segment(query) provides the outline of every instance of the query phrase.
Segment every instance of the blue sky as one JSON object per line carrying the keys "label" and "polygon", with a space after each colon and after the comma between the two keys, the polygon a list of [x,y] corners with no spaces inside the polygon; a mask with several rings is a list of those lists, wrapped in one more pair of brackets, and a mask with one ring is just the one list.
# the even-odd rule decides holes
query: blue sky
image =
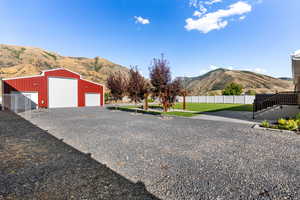
{"label": "blue sky", "polygon": [[217,67],[252,70],[275,76],[291,76],[290,55],[300,48],[300,0],[205,0],[201,1],[193,0],[93,0],[86,1],[80,0],[25,0],[0,0],[0,43],[7,44],[22,45],[39,47],[68,56],[103,57],[125,66],[138,65],[144,75],[148,76],[148,68],[152,59],[164,53],[169,61],[174,76],[195,76]]}

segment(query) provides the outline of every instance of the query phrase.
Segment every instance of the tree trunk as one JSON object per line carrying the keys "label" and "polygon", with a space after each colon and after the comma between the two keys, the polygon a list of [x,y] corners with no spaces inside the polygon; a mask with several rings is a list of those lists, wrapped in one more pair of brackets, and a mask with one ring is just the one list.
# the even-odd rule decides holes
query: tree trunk
{"label": "tree trunk", "polygon": [[145,94],[144,103],[144,110],[148,110],[148,94]]}
{"label": "tree trunk", "polygon": [[164,112],[167,112],[168,110],[166,105],[164,105]]}
{"label": "tree trunk", "polygon": [[183,95],[183,110],[186,110],[186,97],[187,96]]}
{"label": "tree trunk", "polygon": [[114,109],[116,112],[117,108],[117,100],[115,100]]}
{"label": "tree trunk", "polygon": [[163,105],[163,111],[166,112],[168,111],[168,107],[166,102],[164,102]]}

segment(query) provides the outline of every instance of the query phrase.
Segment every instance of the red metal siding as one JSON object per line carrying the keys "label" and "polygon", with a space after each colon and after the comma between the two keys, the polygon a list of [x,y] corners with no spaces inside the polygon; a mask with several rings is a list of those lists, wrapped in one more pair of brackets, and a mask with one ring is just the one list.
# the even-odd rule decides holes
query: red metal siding
{"label": "red metal siding", "polygon": [[45,72],[44,75],[46,77],[50,76],[55,77],[64,77],[71,78],[80,79],[80,75],[71,72],[63,69],[57,69],[59,70],[47,71]]}
{"label": "red metal siding", "polygon": [[45,101],[43,102],[46,98],[47,90],[44,83],[45,81],[45,77],[41,76],[40,77],[22,78],[7,80],[5,80],[3,81],[4,85],[4,94],[8,94],[12,92],[12,91],[29,92],[38,92],[39,99],[38,100],[39,107],[47,107],[47,104],[45,104]]}
{"label": "red metal siding", "polygon": [[6,80],[3,81],[4,85],[3,84],[4,90],[4,94],[8,94],[12,91],[29,92],[38,92],[39,96],[38,103],[41,108],[48,108],[48,77],[58,77],[73,78],[78,79],[78,106],[85,106],[85,93],[101,93],[101,105],[104,105],[104,93],[103,86],[96,84],[90,82],[85,80],[80,79],[80,75],[71,72],[67,70],[61,69],[57,69],[59,70],[46,71],[43,76],[18,78],[14,79]]}
{"label": "red metal siding", "polygon": [[[47,108],[48,106],[48,77],[56,77],[69,78],[80,79],[80,75],[77,74],[69,71],[67,70],[62,69],[59,69],[51,71],[46,71],[44,74],[45,79],[44,84],[46,89],[45,98],[45,104]],[[79,90],[78,93],[79,95]]]}
{"label": "red metal siding", "polygon": [[78,94],[79,106],[85,106],[85,93],[99,93],[101,94],[100,101],[102,106],[104,104],[103,99],[103,86],[97,85],[82,79],[80,80],[79,81],[79,89]]}

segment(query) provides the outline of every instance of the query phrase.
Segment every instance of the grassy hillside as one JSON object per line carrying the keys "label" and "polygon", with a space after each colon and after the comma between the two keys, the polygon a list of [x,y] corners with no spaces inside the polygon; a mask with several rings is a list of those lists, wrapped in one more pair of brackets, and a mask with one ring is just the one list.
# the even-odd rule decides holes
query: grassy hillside
{"label": "grassy hillside", "polygon": [[186,78],[186,81],[184,83],[191,92],[189,93],[193,95],[210,94],[221,94],[221,92],[229,83],[234,82],[242,84],[244,88],[244,92],[247,92],[249,90],[254,90],[258,93],[273,93],[277,91],[292,91],[294,88],[293,84],[291,80],[285,79],[276,78],[265,75],[259,74],[248,71],[228,70],[223,68],[211,71],[201,76],[196,77]]}
{"label": "grassy hillside", "polygon": [[49,69],[57,68],[61,67],[66,68],[79,73],[86,79],[100,83],[105,84],[107,78],[110,73],[116,71],[120,71],[125,73],[129,72],[127,68],[109,61],[103,58],[98,57],[94,58],[72,57],[62,56],[54,52],[52,52],[38,48],[18,46],[0,44],[0,77],[5,78],[23,76],[40,74],[41,71]]}

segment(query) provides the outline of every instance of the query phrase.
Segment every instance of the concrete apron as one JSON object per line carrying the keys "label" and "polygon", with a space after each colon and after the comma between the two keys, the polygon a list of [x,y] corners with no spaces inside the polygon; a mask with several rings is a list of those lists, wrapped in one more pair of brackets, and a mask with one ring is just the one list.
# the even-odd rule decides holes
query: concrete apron
{"label": "concrete apron", "polygon": [[281,106],[278,106],[271,109],[267,111],[255,115],[256,120],[263,120],[276,121],[281,118],[292,118],[296,116],[300,111],[299,106],[295,105],[285,105]]}
{"label": "concrete apron", "polygon": [[205,120],[218,121],[235,123],[252,124],[256,124],[260,122],[262,120],[253,120],[252,117],[252,112],[240,111],[220,111],[216,112],[207,112],[190,118],[197,119]]}

